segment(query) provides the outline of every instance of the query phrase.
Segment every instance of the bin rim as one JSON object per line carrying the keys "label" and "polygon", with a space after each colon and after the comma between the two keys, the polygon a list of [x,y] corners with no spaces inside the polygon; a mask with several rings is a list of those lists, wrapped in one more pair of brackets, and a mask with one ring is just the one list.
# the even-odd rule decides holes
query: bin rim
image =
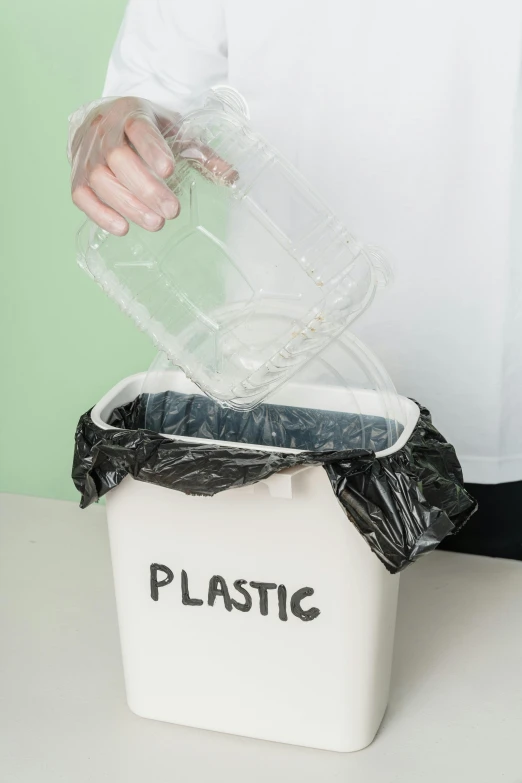
{"label": "bin rim", "polygon": [[[92,422],[102,430],[114,430],[119,429],[107,423],[109,416],[117,407],[130,403],[141,393],[146,372],[140,372],[123,379],[109,390],[92,409],[90,414]],[[420,415],[420,408],[413,400],[400,396],[402,411],[404,419],[401,423],[404,428],[400,436],[392,446],[384,450],[376,452],[376,457],[380,459],[395,453],[403,448],[410,438],[418,422]],[[217,447],[234,448],[266,452],[290,454],[303,454],[306,450],[261,445],[183,436],[176,436],[162,433],[158,433],[163,438],[174,441],[207,445],[211,443]],[[202,394],[201,390],[185,376],[183,371],[172,373],[179,387],[176,391],[187,393]],[[379,393],[374,390],[361,390],[362,395],[371,403],[372,398],[377,399]],[[296,387],[305,388],[304,384],[293,383],[289,381],[283,389],[287,390]],[[271,400],[271,404],[278,405],[278,396],[277,392]]]}

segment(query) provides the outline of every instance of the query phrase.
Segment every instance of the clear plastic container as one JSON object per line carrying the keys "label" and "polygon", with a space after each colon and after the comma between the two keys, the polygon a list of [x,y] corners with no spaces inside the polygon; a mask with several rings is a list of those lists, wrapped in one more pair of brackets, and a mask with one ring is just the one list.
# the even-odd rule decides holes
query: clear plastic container
{"label": "clear plastic container", "polygon": [[[144,377],[141,389],[141,425],[146,429],[173,436],[181,440],[201,441],[202,434],[216,443],[240,443],[249,447],[275,451],[313,451],[362,449],[380,453],[394,448],[403,433],[405,417],[404,400],[397,393],[392,381],[382,364],[362,342],[349,332],[345,332],[342,336],[332,341],[320,355],[314,358],[270,398],[270,403],[260,405],[250,411],[230,411],[200,395],[194,394],[194,386],[188,381],[181,383],[179,369],[173,366],[164,353],[159,353]],[[281,406],[276,413],[272,406]]]}
{"label": "clear plastic container", "polygon": [[[334,340],[369,306],[378,285],[386,280],[386,267],[377,253],[354,238],[334,216],[299,173],[250,127],[245,101],[231,88],[214,88],[203,107],[183,117],[177,134],[170,141],[176,160],[176,169],[168,183],[181,202],[180,214],[155,235],[133,225],[126,237],[114,237],[88,221],[79,232],[79,263],[176,365],[208,395],[226,405],[247,410],[258,404]],[[217,156],[228,164],[219,177],[212,174],[212,156]]]}

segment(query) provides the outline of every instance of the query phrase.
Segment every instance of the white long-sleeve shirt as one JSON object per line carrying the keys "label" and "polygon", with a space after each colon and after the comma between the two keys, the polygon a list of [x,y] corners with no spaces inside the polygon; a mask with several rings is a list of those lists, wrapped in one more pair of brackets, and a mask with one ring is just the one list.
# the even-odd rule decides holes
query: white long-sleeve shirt
{"label": "white long-sleeve shirt", "polygon": [[521,88],[522,42],[522,1],[506,0],[306,0],[131,0],[110,60],[104,95],[138,95],[181,111],[190,95],[225,80],[238,89],[249,103],[253,126],[295,163],[342,220],[357,235],[388,250],[394,260],[396,284],[354,325],[354,330],[381,357],[401,393],[417,398],[432,410],[436,424],[457,449],[468,482],[491,483],[522,480],[522,111]]}

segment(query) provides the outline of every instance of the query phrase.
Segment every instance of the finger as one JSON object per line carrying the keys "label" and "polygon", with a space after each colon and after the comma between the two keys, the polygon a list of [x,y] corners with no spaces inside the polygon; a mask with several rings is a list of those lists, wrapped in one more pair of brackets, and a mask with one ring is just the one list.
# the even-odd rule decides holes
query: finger
{"label": "finger", "polygon": [[133,145],[138,153],[157,175],[163,179],[171,176],[174,170],[174,160],[173,155],[167,143],[158,129],[151,121],[144,117],[130,116],[125,125],[125,132],[129,140]]}
{"label": "finger", "polygon": [[166,116],[156,115],[155,118],[156,125],[164,139],[170,140],[174,138],[177,134],[179,132],[182,119],[181,115],[177,114],[173,114],[172,116]]}
{"label": "finger", "polygon": [[[170,176],[174,170],[174,158],[170,148],[164,137],[171,138],[175,136],[179,129],[175,122],[167,119],[158,119],[159,128],[146,118],[142,117],[132,117],[127,121],[125,129],[127,136],[139,154],[159,176],[164,179]],[[191,158],[213,177],[220,179],[226,184],[233,184],[238,178],[238,174],[232,165],[219,156],[209,147],[195,140],[184,142],[178,147],[181,157]],[[165,153],[168,157],[169,168],[165,162]]]}
{"label": "finger", "polygon": [[89,183],[96,194],[102,201],[127,219],[150,231],[158,231],[164,224],[164,218],[157,214],[144,204],[118,180],[107,166],[99,165],[92,171]]}
{"label": "finger", "polygon": [[181,144],[180,157],[189,159],[198,163],[200,167],[212,177],[220,180],[227,184],[233,184],[239,177],[238,173],[231,164],[216,154],[212,148],[196,141],[188,141]]}
{"label": "finger", "polygon": [[215,154],[211,152],[208,157],[205,166],[206,168],[212,175],[217,177],[227,184],[232,184],[238,180],[239,176],[238,172],[233,167],[233,166],[223,159]]}
{"label": "finger", "polygon": [[123,217],[101,201],[88,185],[82,185],[75,188],[72,194],[72,199],[76,206],[86,214],[89,218],[106,231],[117,236],[124,236],[128,231],[129,227],[127,222]]}
{"label": "finger", "polygon": [[113,148],[107,155],[107,162],[111,171],[124,187],[139,197],[140,201],[156,213],[167,219],[172,219],[178,215],[180,206],[178,200],[164,182],[158,179],[147,167],[136,152],[128,145]]}

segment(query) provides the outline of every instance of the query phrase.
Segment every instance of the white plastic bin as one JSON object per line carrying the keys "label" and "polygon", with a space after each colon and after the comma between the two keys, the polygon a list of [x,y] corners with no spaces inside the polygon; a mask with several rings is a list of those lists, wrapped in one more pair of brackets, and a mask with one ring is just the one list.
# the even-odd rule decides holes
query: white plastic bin
{"label": "white plastic bin", "polygon": [[[194,496],[127,478],[107,495],[107,510],[128,704],[133,712],[143,717],[257,738],[344,752],[363,748],[372,742],[386,709],[389,689],[399,577],[390,575],[348,519],[336,499],[323,467],[303,467],[289,469],[253,486],[229,490],[211,498]],[[94,423],[105,429],[112,409],[133,400],[142,390],[144,374],[126,379],[109,392],[91,412]],[[404,431],[394,447],[380,457],[405,445],[418,420],[419,408],[403,397]],[[198,390],[179,373],[179,392]],[[367,412],[372,414],[372,392],[367,392]]]}

